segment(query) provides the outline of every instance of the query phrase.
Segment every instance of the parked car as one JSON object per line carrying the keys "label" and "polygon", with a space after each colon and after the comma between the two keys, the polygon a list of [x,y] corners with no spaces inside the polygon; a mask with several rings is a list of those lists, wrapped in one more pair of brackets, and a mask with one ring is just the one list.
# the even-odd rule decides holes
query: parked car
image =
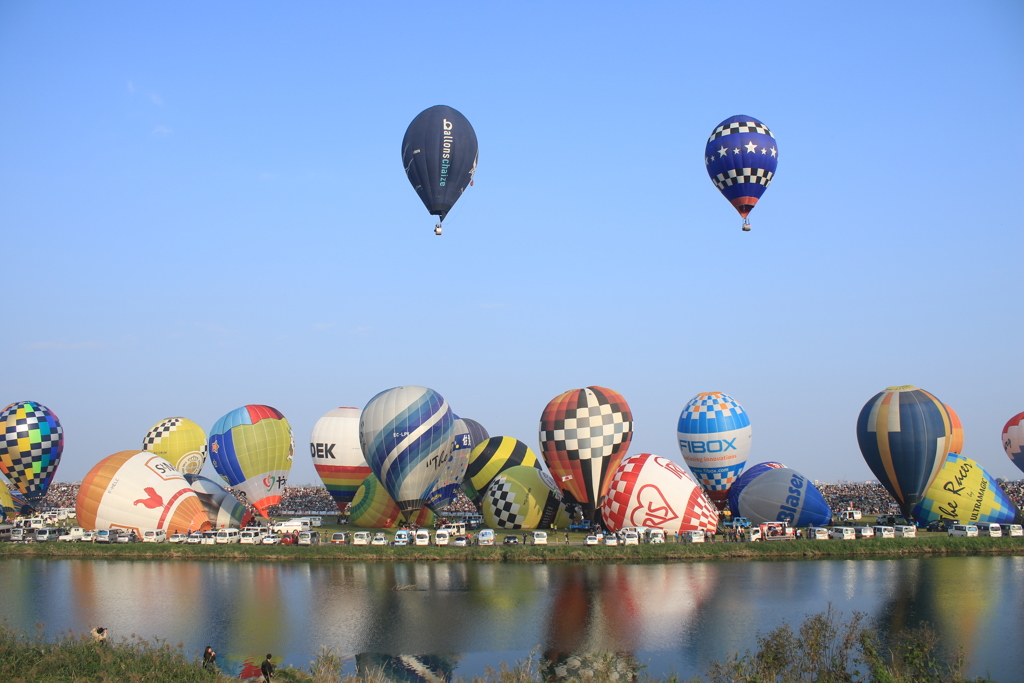
{"label": "parked car", "polygon": [[[369,545],[371,539],[370,532],[364,531],[359,531],[352,534],[352,545],[363,545],[361,546]],[[396,544],[398,535],[396,531]]]}
{"label": "parked car", "polygon": [[370,545],[379,546],[386,546],[389,542],[387,537],[385,533],[381,532],[378,532],[373,535]]}
{"label": "parked car", "polygon": [[80,542],[92,542],[94,538],[95,532],[91,530],[87,530],[83,532],[81,539],[80,537]]}
{"label": "parked car", "polygon": [[929,523],[926,530],[930,532],[947,532],[955,525],[960,524],[960,521],[956,519],[950,519],[942,518],[942,519]]}
{"label": "parked car", "polygon": [[917,528],[912,525],[899,525],[894,527],[894,534],[896,538],[916,538],[916,534]]}
{"label": "parked car", "polygon": [[215,545],[217,542],[217,532],[213,531],[206,531],[202,533],[200,544],[205,545]]}
{"label": "parked car", "polygon": [[12,528],[10,532],[10,541],[15,542],[24,543],[28,541],[29,534],[27,534],[25,529],[21,528]]}
{"label": "parked car", "polygon": [[974,525],[964,524],[955,524],[947,532],[948,537],[978,537],[978,527]]}
{"label": "parked car", "polygon": [[1024,536],[1024,526],[1017,524],[1000,524],[1003,536],[1016,537]]}
{"label": "parked car", "polygon": [[187,534],[175,533],[167,538],[169,543],[184,543],[187,539]]}
{"label": "parked car", "polygon": [[840,526],[848,524],[851,525],[856,521],[860,521],[862,518],[862,513],[860,510],[849,509],[840,511],[838,518]]}
{"label": "parked car", "polygon": [[503,545],[516,545],[520,543],[520,538],[516,535],[506,535],[503,540]]}
{"label": "parked car", "polygon": [[414,544],[417,546],[429,546],[431,540],[429,531],[425,529],[419,529],[414,532],[413,536]]}
{"label": "parked car", "polygon": [[109,543],[116,543],[117,537],[115,530],[109,529],[100,529],[95,532],[94,537],[94,543],[104,544]]}
{"label": "parked car", "polygon": [[263,536],[262,532],[258,530],[244,529],[239,532],[239,544],[258,544]]}
{"label": "parked car", "polygon": [[528,537],[528,541],[530,544],[535,546],[540,545],[548,545],[548,537],[546,532],[536,530],[531,532]]}
{"label": "parked car", "polygon": [[618,539],[615,533],[610,533],[605,535],[604,542],[605,546],[618,546]]}
{"label": "parked car", "polygon": [[317,546],[321,545],[321,537],[318,531],[312,530],[314,531],[305,531],[299,533],[298,545],[311,546]]}
{"label": "parked car", "polygon": [[46,527],[42,528],[35,529],[34,540],[36,542],[43,542],[56,541],[59,536],[57,529],[50,527]]}
{"label": "parked car", "polygon": [[260,545],[279,545],[281,540],[279,536],[272,533],[268,533],[262,537],[260,541]]}
{"label": "parked car", "polygon": [[440,546],[448,546],[450,538],[450,534],[447,530],[441,529],[436,531],[434,537],[434,541],[435,545]]}
{"label": "parked car", "polygon": [[494,546],[495,534],[493,530],[489,529],[481,529],[477,535],[477,545],[482,546]]}
{"label": "parked car", "polygon": [[806,538],[813,540],[829,540],[829,531],[827,528],[819,527],[812,527],[807,527],[806,534]]}
{"label": "parked car", "polygon": [[203,532],[194,532],[188,535],[186,542],[186,544],[201,544],[203,539]]}
{"label": "parked car", "polygon": [[628,531],[623,534],[623,545],[639,545],[639,536],[636,532]]}
{"label": "parked car", "polygon": [[586,536],[584,542],[585,546],[599,546],[599,540],[597,536],[592,534]]}
{"label": "parked car", "polygon": [[332,533],[330,540],[330,544],[346,544],[349,540],[347,532],[340,531]]}
{"label": "parked car", "polygon": [[744,528],[742,529],[750,528],[751,524],[749,518],[738,516],[725,521],[722,525],[724,529],[737,529]]}
{"label": "parked car", "polygon": [[57,537],[59,541],[68,542],[80,542],[85,533],[84,529],[80,527],[73,527]]}
{"label": "parked car", "polygon": [[895,538],[895,527],[884,525],[876,525],[871,527],[874,535],[877,538]]}
{"label": "parked car", "polygon": [[855,534],[855,538],[859,539],[868,538],[873,538],[875,534],[872,527],[866,526],[861,526],[857,527],[854,527]]}
{"label": "parked car", "polygon": [[468,536],[464,535],[459,535],[454,538],[453,543],[454,547],[467,547],[469,544],[469,540]]}
{"label": "parked car", "polygon": [[665,544],[665,534],[664,530],[660,529],[652,529],[649,534],[649,544]]}
{"label": "parked car", "polygon": [[395,531],[394,538],[391,545],[396,546],[408,546],[410,542],[410,535],[408,531],[404,530]]}
{"label": "parked car", "polygon": [[591,522],[588,520],[582,520],[581,522],[575,523],[570,523],[569,528],[569,532],[578,531],[591,531]]}
{"label": "parked car", "polygon": [[161,529],[151,529],[149,530],[144,530],[142,541],[150,543],[162,543],[167,541],[167,536],[165,531]]}
{"label": "parked car", "polygon": [[1002,530],[1000,524],[990,523],[977,523],[978,533],[979,536],[1002,537]]}
{"label": "parked car", "polygon": [[857,537],[855,530],[851,527],[835,526],[830,529],[829,534],[829,538],[835,540],[852,540]]}

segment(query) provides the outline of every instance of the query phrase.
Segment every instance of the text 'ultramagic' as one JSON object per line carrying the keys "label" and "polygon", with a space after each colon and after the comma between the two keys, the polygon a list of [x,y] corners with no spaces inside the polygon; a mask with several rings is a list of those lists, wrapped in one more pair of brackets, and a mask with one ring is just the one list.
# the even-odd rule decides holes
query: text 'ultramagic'
{"label": "text 'ultramagic'", "polygon": [[441,171],[439,186],[443,187],[445,186],[449,169],[453,139],[451,132],[453,126],[451,122],[443,118],[443,135]]}

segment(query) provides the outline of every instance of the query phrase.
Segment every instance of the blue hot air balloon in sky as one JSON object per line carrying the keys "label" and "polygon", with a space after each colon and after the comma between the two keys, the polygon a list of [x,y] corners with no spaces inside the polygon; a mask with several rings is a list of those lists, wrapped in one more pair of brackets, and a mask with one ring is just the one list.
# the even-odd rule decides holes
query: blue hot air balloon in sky
{"label": "blue hot air balloon in sky", "polygon": [[435,234],[441,235],[441,224],[453,206],[473,180],[478,158],[478,145],[475,131],[467,119],[459,111],[444,105],[438,105],[425,110],[415,117],[407,129],[402,145],[403,165],[410,182],[431,215],[439,216],[439,222],[435,228]]}
{"label": "blue hot air balloon in sky", "polygon": [[905,516],[911,517],[913,509],[924,499],[930,486],[945,462],[952,438],[952,425],[945,405],[929,392],[911,386],[897,386],[878,393],[862,407],[857,423],[857,439],[864,459],[879,481],[900,505]]}
{"label": "blue hot air balloon in sky", "polygon": [[750,231],[748,216],[773,179],[776,171],[779,151],[774,136],[765,124],[750,116],[738,115],[726,119],[714,129],[707,142],[704,155],[706,169],[711,179],[722,194],[733,206],[744,219],[743,230]]}

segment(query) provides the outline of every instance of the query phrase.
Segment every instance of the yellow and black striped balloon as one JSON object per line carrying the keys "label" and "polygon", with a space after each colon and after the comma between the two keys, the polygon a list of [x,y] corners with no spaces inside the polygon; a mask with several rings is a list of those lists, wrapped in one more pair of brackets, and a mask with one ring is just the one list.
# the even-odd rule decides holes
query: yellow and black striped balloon
{"label": "yellow and black striped balloon", "polygon": [[523,465],[541,469],[540,463],[535,453],[523,442],[512,437],[500,436],[490,438],[476,445],[471,452],[468,467],[462,485],[464,493],[475,503],[479,503],[491,482],[502,472],[512,467]]}

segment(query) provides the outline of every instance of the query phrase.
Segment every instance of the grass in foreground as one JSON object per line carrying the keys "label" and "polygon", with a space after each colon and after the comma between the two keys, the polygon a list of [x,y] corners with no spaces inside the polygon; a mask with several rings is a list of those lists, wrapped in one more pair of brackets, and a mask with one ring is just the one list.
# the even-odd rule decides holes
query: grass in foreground
{"label": "grass in foreground", "polygon": [[[937,633],[925,624],[900,634],[891,645],[880,642],[878,631],[857,611],[847,620],[831,606],[824,612],[808,616],[795,632],[787,623],[758,636],[757,650],[710,664],[706,673],[709,683],[962,683],[989,680],[964,678],[965,658],[962,650],[942,653]],[[4,624],[0,626],[0,680],[7,682],[109,682],[224,683],[238,679],[202,669],[196,658],[186,654],[182,645],[172,646],[160,641],[153,643],[135,637],[105,644],[93,643],[90,637],[65,633],[47,642],[40,627],[35,635],[20,634]],[[556,680],[610,683],[667,681],[681,683],[680,679],[650,677],[631,655],[608,655],[585,655],[568,662],[545,662],[531,657],[513,666],[502,664],[482,676],[454,679],[471,683],[539,683]],[[383,669],[356,675],[346,673],[342,657],[325,648],[308,669],[279,668],[275,681],[306,683],[392,683]],[[703,678],[695,676],[691,683],[703,682]]]}

